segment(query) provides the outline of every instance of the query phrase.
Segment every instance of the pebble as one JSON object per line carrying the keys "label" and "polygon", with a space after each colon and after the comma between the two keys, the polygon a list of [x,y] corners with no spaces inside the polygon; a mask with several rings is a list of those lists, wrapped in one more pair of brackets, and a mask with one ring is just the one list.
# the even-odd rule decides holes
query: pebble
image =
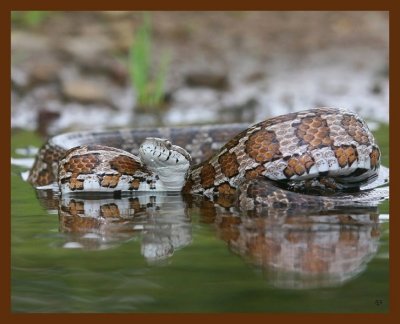
{"label": "pebble", "polygon": [[63,40],[60,44],[62,51],[63,51],[69,54],[75,59],[80,62],[84,64],[86,62],[91,62],[94,58],[103,56],[105,53],[110,51],[112,47],[112,42],[108,39],[100,35],[96,35],[95,39],[97,40],[93,41],[93,36],[89,35],[88,36],[72,37],[67,38]]}
{"label": "pebble", "polygon": [[84,79],[74,79],[72,80],[64,81],[62,85],[62,91],[63,95],[67,97],[68,99],[86,103],[91,102],[107,102],[108,100],[106,93],[107,93],[107,90],[102,84]]}
{"label": "pebble", "polygon": [[60,71],[61,67],[59,63],[54,61],[55,62],[50,62],[46,60],[45,62],[35,62],[35,63],[32,67],[29,73],[30,79],[30,84],[42,83],[53,82],[57,80],[59,71]]}
{"label": "pebble", "polygon": [[15,50],[16,51],[25,53],[25,55],[32,55],[36,53],[45,53],[50,51],[50,40],[46,36],[24,31],[13,31],[11,35],[11,48],[14,55]]}
{"label": "pebble", "polygon": [[214,73],[210,71],[208,72],[191,72],[186,75],[185,82],[187,86],[192,87],[204,87],[211,88],[217,90],[227,90],[229,87],[229,82],[227,74],[218,73]]}

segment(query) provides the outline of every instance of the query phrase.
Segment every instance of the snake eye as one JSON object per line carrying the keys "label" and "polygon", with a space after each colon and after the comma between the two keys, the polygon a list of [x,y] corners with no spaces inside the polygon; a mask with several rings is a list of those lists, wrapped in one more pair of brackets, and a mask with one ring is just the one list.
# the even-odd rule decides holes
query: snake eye
{"label": "snake eye", "polygon": [[172,148],[172,144],[169,140],[165,140],[165,142],[164,143],[167,149],[171,149]]}

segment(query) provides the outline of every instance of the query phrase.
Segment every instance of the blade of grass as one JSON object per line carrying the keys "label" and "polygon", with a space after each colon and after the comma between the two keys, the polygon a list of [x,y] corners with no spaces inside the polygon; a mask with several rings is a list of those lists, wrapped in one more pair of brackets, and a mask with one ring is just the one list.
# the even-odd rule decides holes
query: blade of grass
{"label": "blade of grass", "polygon": [[151,27],[150,16],[145,12],[143,19],[143,24],[140,26],[135,34],[134,40],[130,48],[129,57],[129,72],[132,84],[134,87],[136,92],[138,104],[144,106],[157,106],[162,102],[165,86],[166,75],[169,63],[169,57],[165,55],[162,58],[159,69],[153,78],[151,74],[152,70],[151,53],[152,55],[151,40]]}
{"label": "blade of grass", "polygon": [[157,104],[159,104],[162,102],[162,98],[164,94],[165,88],[165,83],[166,79],[167,71],[170,61],[170,55],[165,53],[162,57],[160,65],[159,73],[157,78],[156,78],[154,94],[154,99]]}

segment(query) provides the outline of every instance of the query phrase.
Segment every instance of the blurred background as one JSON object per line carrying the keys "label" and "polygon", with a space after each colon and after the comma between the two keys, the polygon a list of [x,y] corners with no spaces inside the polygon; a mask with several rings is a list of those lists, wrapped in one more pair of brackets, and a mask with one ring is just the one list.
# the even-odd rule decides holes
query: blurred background
{"label": "blurred background", "polygon": [[388,12],[305,12],[293,11],[271,12],[130,12],[121,11],[101,12],[48,12],[27,11],[12,13],[12,74],[12,128],[37,131],[44,137],[69,130],[137,127],[239,122],[253,123],[283,113],[320,106],[336,106],[358,111],[373,128],[376,123],[388,123],[389,116],[388,69]]}

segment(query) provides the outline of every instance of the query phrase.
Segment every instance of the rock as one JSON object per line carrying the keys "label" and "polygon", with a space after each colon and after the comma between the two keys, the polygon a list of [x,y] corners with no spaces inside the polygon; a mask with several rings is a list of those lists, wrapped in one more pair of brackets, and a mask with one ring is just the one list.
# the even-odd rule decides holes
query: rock
{"label": "rock", "polygon": [[42,83],[53,82],[57,80],[59,72],[61,68],[60,64],[54,61],[53,62],[49,61],[45,60],[47,61],[40,61],[35,63],[32,67],[30,71],[29,79],[31,85],[33,84]]}
{"label": "rock", "polygon": [[86,73],[94,75],[107,76],[115,82],[120,86],[126,86],[129,78],[128,71],[127,67],[116,59],[105,57],[103,57],[98,60],[93,60],[83,65],[81,69],[83,73]]}
{"label": "rock", "polygon": [[372,94],[377,95],[381,94],[382,92],[382,86],[378,83],[376,81],[375,85],[374,83],[370,90]]}
{"label": "rock", "polygon": [[17,91],[21,93],[25,93],[40,84],[53,83],[58,81],[58,77],[61,69],[61,65],[59,62],[50,59],[46,56],[46,61],[38,58],[28,60],[25,62],[21,63],[17,66],[12,66],[11,72],[11,76],[12,88]]}
{"label": "rock", "polygon": [[266,77],[266,73],[263,71],[255,71],[246,76],[245,81],[245,82],[249,83],[258,82],[264,80]]}
{"label": "rock", "polygon": [[13,31],[11,35],[11,48],[13,57],[17,56],[18,54],[31,55],[38,53],[45,53],[51,50],[51,46],[48,37],[41,35],[36,34],[38,33],[33,33],[18,31]]}
{"label": "rock", "polygon": [[[100,35],[96,35],[96,37],[88,35],[90,36],[71,37],[64,39],[62,43],[58,44],[61,46],[61,50],[69,54],[73,57],[79,62],[84,64],[84,63],[93,61],[94,58],[100,57],[111,50],[112,46],[112,42],[107,38]],[[92,39],[95,38],[95,41]]]}
{"label": "rock", "polygon": [[133,34],[134,26],[129,18],[128,20],[119,20],[114,22],[110,24],[110,28],[112,33],[112,37],[114,44],[115,49],[122,52],[126,52],[129,51],[131,45],[132,45],[134,33]]}
{"label": "rock", "polygon": [[25,90],[29,84],[29,78],[28,74],[25,70],[12,66],[11,71],[11,81],[12,89],[18,91],[16,92],[21,92]]}
{"label": "rock", "polygon": [[189,87],[204,87],[211,88],[217,90],[227,90],[229,87],[229,83],[228,78],[226,74],[221,74],[210,72],[192,72],[186,75],[185,82]]}
{"label": "rock", "polygon": [[60,112],[47,110],[48,109],[43,109],[41,110],[40,110],[37,116],[37,130],[39,134],[43,137],[47,137],[49,134],[49,128],[53,122],[60,118],[61,114]]}
{"label": "rock", "polygon": [[63,82],[62,87],[62,92],[65,97],[70,100],[75,100],[84,103],[97,102],[106,103],[109,101],[106,94],[107,90],[103,84],[92,81],[81,79],[71,79]]}
{"label": "rock", "polygon": [[128,71],[126,67],[126,66],[119,62],[114,60],[110,61],[112,60],[106,62],[102,67],[107,74],[119,85],[121,86],[125,86],[127,84],[129,77]]}

